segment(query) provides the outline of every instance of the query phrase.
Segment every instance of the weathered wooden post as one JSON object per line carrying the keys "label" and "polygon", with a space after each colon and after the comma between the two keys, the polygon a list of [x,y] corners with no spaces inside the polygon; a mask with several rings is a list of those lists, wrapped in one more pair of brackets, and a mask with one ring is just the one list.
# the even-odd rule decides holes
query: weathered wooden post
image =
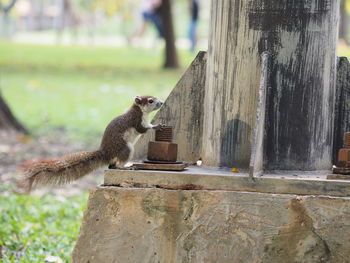
{"label": "weathered wooden post", "polygon": [[205,165],[248,168],[250,153],[251,133],[254,126],[261,63],[259,54],[268,50],[272,56],[272,66],[270,82],[269,105],[267,116],[266,150],[265,167],[270,170],[326,170],[331,168],[334,95],[335,81],[336,45],[339,14],[339,0],[212,0],[211,25],[208,55],[207,78],[205,101],[203,145],[203,160]]}
{"label": "weathered wooden post", "polygon": [[[331,161],[334,85],[335,46],[339,0],[212,0],[212,15],[209,54],[200,53],[188,69],[155,117],[155,122],[163,122],[174,126],[175,142],[179,144],[181,160],[193,162],[202,155],[205,164],[216,168],[191,166],[185,171],[135,171],[109,170],[105,172],[104,184],[91,192],[81,231],[72,256],[72,262],[86,263],[113,262],[190,262],[346,262],[350,251],[348,239],[350,212],[350,181],[328,180],[320,173],[309,173],[309,179],[302,172],[282,175],[265,173],[262,177],[251,178],[244,172],[237,174],[225,169],[215,169],[219,166],[250,168],[250,174],[261,173],[264,168],[273,169],[321,170],[330,168]],[[137,159],[146,159],[145,148],[152,134],[147,134],[136,146]],[[341,108],[344,112],[348,107],[346,102]],[[266,92],[268,97],[266,110]]]}

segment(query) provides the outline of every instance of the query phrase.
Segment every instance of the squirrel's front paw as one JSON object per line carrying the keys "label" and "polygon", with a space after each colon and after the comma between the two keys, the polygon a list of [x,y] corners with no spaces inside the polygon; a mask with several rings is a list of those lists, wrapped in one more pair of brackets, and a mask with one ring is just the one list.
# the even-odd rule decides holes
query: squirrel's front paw
{"label": "squirrel's front paw", "polygon": [[160,124],[153,126],[153,129],[158,130],[163,130],[163,128],[167,125],[163,124]]}

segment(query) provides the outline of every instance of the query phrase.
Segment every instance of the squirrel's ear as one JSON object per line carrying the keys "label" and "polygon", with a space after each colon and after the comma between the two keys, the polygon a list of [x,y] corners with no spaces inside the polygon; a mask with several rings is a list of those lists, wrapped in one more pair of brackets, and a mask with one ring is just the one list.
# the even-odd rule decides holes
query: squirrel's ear
{"label": "squirrel's ear", "polygon": [[138,95],[136,98],[135,96],[135,103],[137,104],[141,104],[141,99]]}

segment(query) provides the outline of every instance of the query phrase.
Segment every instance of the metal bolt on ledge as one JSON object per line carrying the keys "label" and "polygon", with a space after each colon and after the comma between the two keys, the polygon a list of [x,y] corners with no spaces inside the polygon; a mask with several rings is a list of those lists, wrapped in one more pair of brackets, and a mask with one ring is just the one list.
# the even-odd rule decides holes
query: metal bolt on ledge
{"label": "metal bolt on ledge", "polygon": [[333,169],[333,173],[337,174],[341,174],[350,175],[350,132],[346,132],[344,136],[344,148],[341,148],[338,153],[338,160],[337,164]]}

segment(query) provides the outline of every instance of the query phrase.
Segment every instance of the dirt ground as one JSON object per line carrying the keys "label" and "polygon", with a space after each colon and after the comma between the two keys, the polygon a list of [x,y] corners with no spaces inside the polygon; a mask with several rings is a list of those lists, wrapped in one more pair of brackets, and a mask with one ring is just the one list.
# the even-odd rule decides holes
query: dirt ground
{"label": "dirt ground", "polygon": [[[27,163],[34,160],[39,159],[53,158],[61,156],[68,153],[85,150],[95,150],[79,142],[73,142],[68,139],[68,135],[65,131],[57,130],[49,134],[35,138],[26,136],[12,132],[2,130],[0,133],[0,185],[11,185],[15,186],[17,181],[23,174],[21,167]],[[71,184],[60,187],[43,187],[35,189],[31,194],[36,195],[41,195],[49,192],[55,194],[71,195],[79,193],[84,190],[91,189],[95,187],[103,182],[103,173],[104,167]],[[95,146],[98,143],[94,142]]]}

